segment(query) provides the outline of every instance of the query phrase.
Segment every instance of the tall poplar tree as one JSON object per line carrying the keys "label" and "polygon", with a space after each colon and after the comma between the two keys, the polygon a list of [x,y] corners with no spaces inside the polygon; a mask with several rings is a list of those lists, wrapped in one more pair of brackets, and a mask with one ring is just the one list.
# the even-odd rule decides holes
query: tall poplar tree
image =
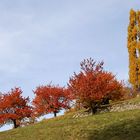
{"label": "tall poplar tree", "polygon": [[132,87],[136,90],[140,90],[140,11],[134,11],[132,8],[130,11],[130,20],[128,28],[128,42],[127,44],[129,56],[129,82],[134,86]]}

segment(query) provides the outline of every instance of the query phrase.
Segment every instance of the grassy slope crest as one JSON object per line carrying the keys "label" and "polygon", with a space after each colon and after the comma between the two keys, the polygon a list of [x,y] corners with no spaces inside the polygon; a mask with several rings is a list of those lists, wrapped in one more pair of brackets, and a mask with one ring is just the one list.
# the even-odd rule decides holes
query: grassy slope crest
{"label": "grassy slope crest", "polygon": [[[70,113],[56,118],[45,120],[39,123],[25,127],[11,130],[3,132],[0,132],[0,140],[53,140],[125,140],[123,139],[130,140],[140,140],[140,112],[139,108],[134,110],[129,110],[121,112],[114,112],[99,114],[93,116],[89,116],[81,118],[73,118],[74,113]],[[135,100],[130,100],[130,102],[139,102],[140,100],[138,99],[133,99]]]}

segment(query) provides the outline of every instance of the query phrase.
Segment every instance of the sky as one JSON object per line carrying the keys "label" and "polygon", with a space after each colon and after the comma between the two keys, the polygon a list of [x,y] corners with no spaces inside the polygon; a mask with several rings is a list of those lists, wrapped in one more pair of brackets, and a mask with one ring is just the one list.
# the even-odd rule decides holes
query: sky
{"label": "sky", "polygon": [[[85,58],[91,57],[97,61],[104,61],[104,68],[109,71],[113,72],[119,80],[128,80],[128,63],[127,40],[127,29],[129,21],[129,12],[132,7],[135,10],[140,9],[140,0],[92,0],[11,0],[0,0],[0,92],[5,93],[15,87],[20,87],[23,91],[23,96],[27,97],[28,95],[31,99],[35,96],[32,91],[38,86],[47,84],[51,82],[54,84],[58,84],[61,86],[66,86],[70,76],[72,76],[74,72],[78,72],[80,69],[80,62]],[[1,132],[9,127],[2,127],[0,130]]]}

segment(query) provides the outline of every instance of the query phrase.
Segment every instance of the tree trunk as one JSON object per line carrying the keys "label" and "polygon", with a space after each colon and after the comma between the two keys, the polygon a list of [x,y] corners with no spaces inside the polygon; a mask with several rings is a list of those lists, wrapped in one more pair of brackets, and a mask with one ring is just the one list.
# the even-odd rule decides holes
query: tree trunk
{"label": "tree trunk", "polygon": [[58,116],[57,115],[56,111],[55,113],[54,111],[54,117]]}
{"label": "tree trunk", "polygon": [[17,120],[12,120],[14,125],[14,128],[18,128],[19,126],[19,124],[17,124]]}
{"label": "tree trunk", "polygon": [[91,107],[91,112],[93,116],[97,111],[97,107]]}
{"label": "tree trunk", "polygon": [[14,128],[17,128],[18,127],[16,123],[16,120],[13,120]]}

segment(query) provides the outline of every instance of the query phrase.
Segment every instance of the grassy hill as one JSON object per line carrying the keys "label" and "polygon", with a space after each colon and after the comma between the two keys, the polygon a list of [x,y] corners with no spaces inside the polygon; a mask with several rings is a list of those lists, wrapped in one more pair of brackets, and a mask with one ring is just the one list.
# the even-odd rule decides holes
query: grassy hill
{"label": "grassy hill", "polygon": [[[22,128],[19,128],[11,130],[4,132],[0,132],[0,140],[140,140],[140,110],[128,110],[130,111],[119,112],[115,112],[99,114],[93,116],[89,116],[81,118],[73,118],[74,113],[70,113],[66,115],[51,119],[45,120],[39,123]],[[132,101],[133,102],[139,101],[137,99]]]}

